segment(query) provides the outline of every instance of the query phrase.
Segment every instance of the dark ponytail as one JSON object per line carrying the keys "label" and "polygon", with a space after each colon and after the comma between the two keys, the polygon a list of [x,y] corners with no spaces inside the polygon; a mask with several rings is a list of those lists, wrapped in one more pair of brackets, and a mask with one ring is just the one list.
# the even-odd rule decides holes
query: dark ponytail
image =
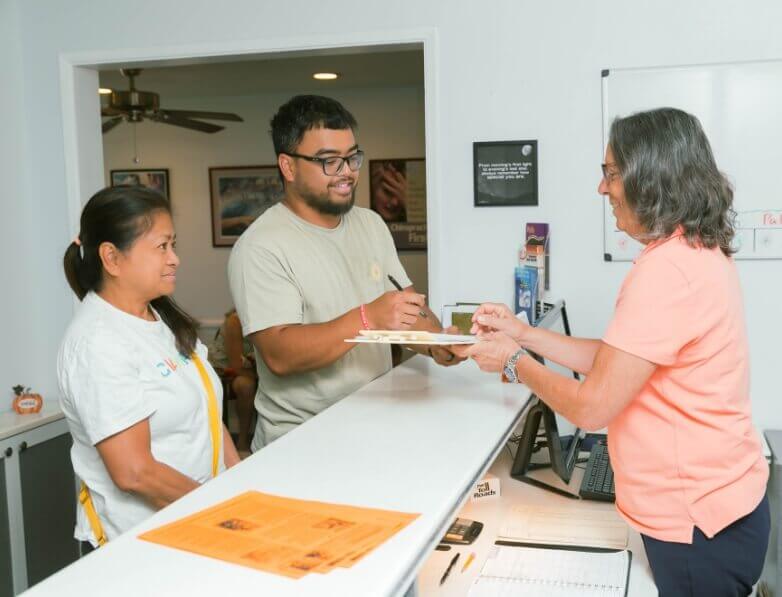
{"label": "dark ponytail", "polygon": [[[152,226],[154,215],[159,212],[171,214],[170,203],[159,192],[140,186],[118,186],[105,188],[93,195],[84,207],[81,216],[79,237],[68,246],[63,258],[65,275],[70,286],[81,301],[89,291],[100,291],[103,281],[103,267],[98,253],[100,245],[107,242],[112,244],[120,251],[125,251]],[[177,305],[173,299],[167,296],[162,296],[150,301],[152,305],[175,336],[178,350],[187,356],[195,349],[197,337],[197,322]]]}
{"label": "dark ponytail", "polygon": [[81,246],[77,241],[72,241],[66,250],[64,257],[64,266],[66,278],[70,286],[79,299],[82,300],[86,294],[87,289],[80,280],[78,272],[84,271],[82,267]]}

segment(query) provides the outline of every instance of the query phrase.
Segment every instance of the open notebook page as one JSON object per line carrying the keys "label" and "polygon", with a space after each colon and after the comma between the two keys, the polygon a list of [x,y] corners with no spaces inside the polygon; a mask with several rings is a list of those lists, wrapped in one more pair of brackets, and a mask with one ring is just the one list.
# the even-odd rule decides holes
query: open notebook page
{"label": "open notebook page", "polygon": [[578,595],[593,597],[624,597],[626,590],[631,554],[628,550],[612,552],[593,552],[546,548],[514,546],[495,546],[470,590],[469,597],[496,597],[518,595],[529,597],[572,597]]}

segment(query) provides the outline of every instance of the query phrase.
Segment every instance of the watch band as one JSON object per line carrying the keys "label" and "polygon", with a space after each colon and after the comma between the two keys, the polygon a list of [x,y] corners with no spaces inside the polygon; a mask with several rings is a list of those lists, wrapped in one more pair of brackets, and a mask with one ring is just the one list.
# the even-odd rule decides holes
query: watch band
{"label": "watch band", "polygon": [[519,359],[526,354],[528,354],[526,350],[520,347],[506,362],[503,370],[510,383],[520,383],[516,371],[516,365]]}

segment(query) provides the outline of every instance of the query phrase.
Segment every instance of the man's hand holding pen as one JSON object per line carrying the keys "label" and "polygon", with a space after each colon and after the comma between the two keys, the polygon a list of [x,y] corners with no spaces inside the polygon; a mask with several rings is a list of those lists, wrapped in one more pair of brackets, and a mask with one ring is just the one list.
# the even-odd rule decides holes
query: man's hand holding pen
{"label": "man's hand holding pen", "polygon": [[[388,279],[392,284],[399,292],[404,291],[403,287],[399,283],[393,276],[389,274]],[[424,318],[427,318],[428,316],[425,310],[421,309],[419,312],[419,315]]]}
{"label": "man's hand holding pen", "polygon": [[418,321],[419,315],[425,304],[425,296],[411,291],[390,291],[383,294],[374,301],[366,305],[366,316],[371,329],[390,330],[408,330]]}
{"label": "man's hand holding pen", "polygon": [[[458,364],[464,361],[466,357],[461,357],[457,355],[446,346],[431,346],[426,350],[430,357],[438,364],[444,366],[450,366]],[[413,303],[421,306],[418,313],[421,318],[429,318],[425,304],[423,300],[426,296],[417,294],[410,291],[405,291],[399,283],[393,276],[389,274],[388,279],[391,283],[400,293],[417,296],[422,298],[422,303]],[[458,334],[459,330],[455,325],[450,327],[443,329],[441,333],[450,334]],[[389,329],[403,329],[401,328],[386,328]]]}

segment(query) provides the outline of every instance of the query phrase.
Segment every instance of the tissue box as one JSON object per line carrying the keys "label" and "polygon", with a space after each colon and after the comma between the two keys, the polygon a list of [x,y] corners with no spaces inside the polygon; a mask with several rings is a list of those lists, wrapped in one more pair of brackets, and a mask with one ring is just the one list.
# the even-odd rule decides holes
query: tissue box
{"label": "tissue box", "polygon": [[471,493],[470,500],[472,502],[489,500],[494,499],[499,499],[500,495],[500,479],[494,475],[491,474],[487,474],[473,486]]}

